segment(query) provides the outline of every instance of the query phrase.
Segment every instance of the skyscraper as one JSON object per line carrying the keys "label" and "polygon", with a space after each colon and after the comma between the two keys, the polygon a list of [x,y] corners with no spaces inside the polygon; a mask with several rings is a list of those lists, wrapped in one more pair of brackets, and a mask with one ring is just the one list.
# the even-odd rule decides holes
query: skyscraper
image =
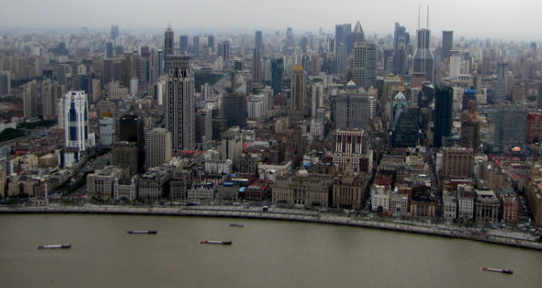
{"label": "skyscraper", "polygon": [[215,37],[213,35],[209,35],[207,36],[208,42],[208,47],[211,53],[214,53],[215,51]]}
{"label": "skyscraper", "polygon": [[453,93],[453,89],[449,87],[443,87],[437,89],[435,96],[435,114],[434,139],[434,147],[441,147],[443,137],[450,136],[452,123],[452,115]]}
{"label": "skyscraper", "polygon": [[112,24],[111,29],[110,35],[111,39],[115,40],[119,35],[119,26],[117,25],[113,25]]}
{"label": "skyscraper", "polygon": [[225,64],[228,63],[231,59],[230,43],[227,39],[226,41],[222,41],[219,45],[218,52],[218,56],[220,56],[222,57]]}
{"label": "skyscraper", "polygon": [[299,65],[294,65],[292,68],[291,93],[290,114],[290,119],[293,121],[298,121],[303,120],[304,116],[304,109],[305,89],[304,70],[303,66]]}
{"label": "skyscraper", "polygon": [[144,168],[145,152],[144,123],[143,118],[131,114],[127,114],[120,117],[118,124],[118,142],[127,142],[134,143],[138,150],[138,168],[137,172],[142,173]]}
{"label": "skyscraper", "polygon": [[78,162],[81,157],[81,153],[94,145],[93,135],[90,135],[88,119],[88,115],[89,111],[88,106],[87,95],[82,91],[69,91],[64,97],[64,112],[65,144],[66,150],[62,159],[63,166],[69,167]]}
{"label": "skyscraper", "polygon": [[114,58],[113,57],[114,54],[113,43],[109,41],[109,42],[106,43],[105,52],[105,58],[108,59]]}
{"label": "skyscraper", "polygon": [[6,71],[0,71],[0,97],[2,97],[6,96],[10,93],[11,87],[11,81],[10,72]]}
{"label": "skyscraper", "polygon": [[281,88],[282,80],[284,69],[284,63],[283,58],[277,58],[271,60],[272,78],[271,85],[273,90],[273,94],[276,95],[282,91]]}
{"label": "skyscraper", "polygon": [[351,32],[352,34],[351,24],[340,24],[335,26],[335,44],[337,49],[341,43],[344,45],[347,54],[352,51],[352,41]]}
{"label": "skyscraper", "polygon": [[365,39],[363,30],[361,25],[359,21],[357,21],[357,22],[351,36],[352,45],[354,46],[355,44],[356,43],[360,41],[364,41]]}
{"label": "skyscraper", "polygon": [[461,138],[463,146],[468,148],[472,148],[476,153],[480,147],[480,121],[479,116],[476,110],[476,102],[471,100],[468,104],[468,110],[464,111],[461,116]]}
{"label": "skyscraper", "polygon": [[430,49],[430,30],[423,28],[417,31],[417,47],[416,52],[414,57],[413,70],[414,73],[424,73],[426,80],[433,82],[434,74],[433,57],[432,53]]}
{"label": "skyscraper", "polygon": [[263,42],[262,31],[256,31],[255,34],[255,46],[253,56],[253,67],[252,65],[253,71],[253,80],[257,82],[263,81],[263,69],[262,65],[263,47]]}
{"label": "skyscraper", "polygon": [[170,26],[168,27],[164,35],[164,56],[166,57],[170,55],[174,55],[174,33]]}
{"label": "skyscraper", "polygon": [[200,39],[197,35],[193,37],[192,54],[193,57],[198,57],[200,54]]}
{"label": "skyscraper", "polygon": [[190,63],[190,57],[186,56],[170,56],[166,58],[165,69],[168,75],[167,81],[166,114],[166,126],[172,135],[172,148],[174,152],[179,152],[182,150],[189,150],[194,148],[195,144],[195,81],[193,72]]}
{"label": "skyscraper", "polygon": [[410,36],[405,27],[400,25],[399,23],[395,23],[395,27],[393,45],[394,52],[393,53],[393,73],[400,75],[405,75],[408,71],[408,48]]}
{"label": "skyscraper", "polygon": [[189,50],[189,40],[187,35],[181,35],[179,40],[180,46],[180,51],[181,55],[187,55]]}
{"label": "skyscraper", "polygon": [[500,102],[504,101],[507,95],[508,87],[507,63],[501,62],[500,61],[497,65],[497,80],[495,92],[495,102]]}
{"label": "skyscraper", "polygon": [[450,50],[454,49],[453,48],[453,31],[443,31],[442,48],[442,60],[444,60],[448,57],[450,56]]}
{"label": "skyscraper", "polygon": [[365,90],[357,88],[354,82],[350,81],[343,91],[342,89],[337,96],[335,96],[333,107],[333,119],[335,119],[335,129],[367,129],[369,122],[369,98]]}
{"label": "skyscraper", "polygon": [[352,80],[356,83],[358,87],[362,87],[368,90],[370,87],[375,85],[376,77],[376,45],[363,40],[357,42],[354,44],[352,66]]}

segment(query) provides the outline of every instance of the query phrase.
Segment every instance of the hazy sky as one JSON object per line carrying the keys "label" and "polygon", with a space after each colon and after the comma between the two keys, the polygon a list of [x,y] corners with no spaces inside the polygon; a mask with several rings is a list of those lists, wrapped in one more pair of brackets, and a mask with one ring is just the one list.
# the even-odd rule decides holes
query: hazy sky
{"label": "hazy sky", "polygon": [[253,30],[258,29],[285,29],[288,25],[298,30],[316,30],[321,27],[326,31],[332,31],[333,25],[339,23],[354,23],[358,19],[366,32],[392,33],[394,21],[401,22],[412,33],[416,30],[418,6],[430,4],[430,29],[439,35],[443,29],[451,29],[459,36],[484,36],[519,39],[542,39],[542,0],[430,0],[425,2],[410,0],[258,0],[92,0],[1,0],[0,19],[0,27],[36,27],[53,28],[58,27],[75,28],[85,26],[93,28],[105,28],[116,22],[123,28],[156,28],[165,27],[170,23],[175,30],[201,28],[207,29],[220,28],[225,29],[229,28]]}

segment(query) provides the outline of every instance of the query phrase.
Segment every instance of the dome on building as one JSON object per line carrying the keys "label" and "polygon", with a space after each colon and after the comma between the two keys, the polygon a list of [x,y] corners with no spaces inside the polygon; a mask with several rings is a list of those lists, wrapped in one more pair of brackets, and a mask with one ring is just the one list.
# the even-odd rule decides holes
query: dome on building
{"label": "dome on building", "polygon": [[303,177],[307,177],[309,176],[309,172],[304,168],[302,168],[298,170],[296,174],[298,176]]}
{"label": "dome on building", "polygon": [[346,86],[347,88],[352,89],[356,89],[357,87],[356,83],[351,80],[346,84]]}

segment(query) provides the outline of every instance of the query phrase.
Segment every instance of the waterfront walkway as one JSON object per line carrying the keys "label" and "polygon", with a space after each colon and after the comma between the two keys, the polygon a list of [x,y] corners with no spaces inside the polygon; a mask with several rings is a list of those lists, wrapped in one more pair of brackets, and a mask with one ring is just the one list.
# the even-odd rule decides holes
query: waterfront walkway
{"label": "waterfront walkway", "polygon": [[300,210],[282,209],[271,208],[268,212],[263,212],[261,208],[228,207],[173,207],[158,207],[148,208],[113,206],[85,206],[81,207],[61,206],[51,206],[47,207],[0,207],[0,213],[9,214],[101,214],[124,215],[142,215],[175,216],[216,217],[257,219],[263,219],[337,225],[379,229],[394,231],[414,233],[429,235],[478,241],[497,244],[532,249],[542,251],[542,243],[483,233],[471,230],[461,230],[441,225],[422,224],[420,225],[385,222],[351,218],[347,217]]}

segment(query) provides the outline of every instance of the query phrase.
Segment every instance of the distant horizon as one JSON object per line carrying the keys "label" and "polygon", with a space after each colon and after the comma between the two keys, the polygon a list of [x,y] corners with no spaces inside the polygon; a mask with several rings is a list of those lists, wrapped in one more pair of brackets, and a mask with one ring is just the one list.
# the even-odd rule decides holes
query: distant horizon
{"label": "distant horizon", "polygon": [[[440,37],[442,30],[452,30],[458,37],[511,40],[536,41],[542,40],[542,36],[533,20],[538,18],[538,11],[542,11],[542,3],[528,0],[518,0],[513,3],[503,1],[483,0],[472,1],[468,0],[447,1],[441,0],[429,0],[425,3],[409,0],[402,1],[382,0],[372,3],[362,3],[352,0],[341,0],[333,2],[321,0],[283,0],[267,1],[233,0],[229,1],[201,0],[197,2],[166,0],[145,1],[139,0],[117,0],[113,1],[97,0],[91,2],[72,0],[49,0],[46,5],[40,0],[5,0],[0,15],[0,30],[22,27],[29,29],[78,29],[85,26],[91,29],[105,29],[112,24],[118,24],[122,29],[137,30],[165,29],[170,24],[177,31],[245,31],[249,32],[257,30],[272,31],[285,31],[287,27],[294,27],[294,32],[317,31],[321,28],[328,33],[333,33],[336,24],[361,22],[364,31],[369,34],[375,33],[384,35],[393,34],[394,23],[397,22],[406,27],[410,34],[415,34],[419,21],[422,27],[429,20],[428,26],[434,37]],[[429,5],[430,17],[425,14]]]}

